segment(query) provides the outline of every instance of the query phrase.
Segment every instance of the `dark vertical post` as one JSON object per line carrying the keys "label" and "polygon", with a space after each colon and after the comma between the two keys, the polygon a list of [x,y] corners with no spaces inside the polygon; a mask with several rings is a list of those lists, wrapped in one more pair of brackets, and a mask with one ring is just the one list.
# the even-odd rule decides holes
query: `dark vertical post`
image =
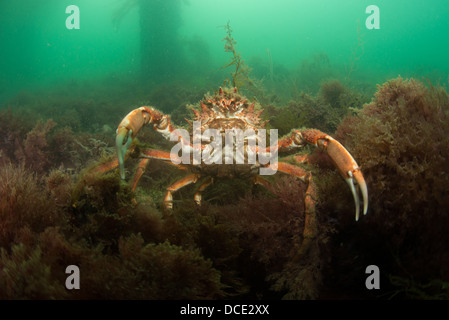
{"label": "dark vertical post", "polygon": [[141,44],[141,66],[142,76],[144,81],[169,82],[175,79],[183,60],[182,47],[179,41],[178,31],[181,24],[181,0],[139,0],[140,10]]}

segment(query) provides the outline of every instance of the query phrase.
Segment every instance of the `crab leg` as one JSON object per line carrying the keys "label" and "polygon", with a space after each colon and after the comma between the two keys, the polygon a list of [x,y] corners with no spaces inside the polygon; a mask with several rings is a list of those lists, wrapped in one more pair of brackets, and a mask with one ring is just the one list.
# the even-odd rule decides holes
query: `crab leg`
{"label": "crab leg", "polygon": [[[139,162],[137,166],[136,172],[131,183],[131,189],[133,192],[135,191],[139,181],[144,173],[151,159],[158,159],[175,166],[179,169],[184,170],[188,169],[184,165],[171,162],[170,154],[169,152],[153,149],[146,149],[141,152],[140,156],[141,160]],[[119,166],[119,162],[117,158],[109,162],[101,164],[91,170],[90,174],[103,173],[111,170]],[[125,159],[129,154],[129,153],[125,155]]]}
{"label": "crab leg", "polygon": [[358,220],[360,213],[360,204],[359,191],[362,195],[363,203],[363,214],[366,215],[368,207],[368,192],[366,183],[358,165],[350,153],[336,140],[330,136],[316,129],[306,129],[304,130],[294,130],[291,135],[285,137],[280,140],[278,145],[280,151],[301,147],[307,144],[310,144],[315,146],[329,155],[336,167],[347,183],[353,195],[356,208],[355,219]]}
{"label": "crab leg", "polygon": [[142,159],[139,163],[131,185],[132,186],[131,189],[133,192],[136,190],[138,182],[144,173],[148,164],[150,161],[150,159],[145,159]]}
{"label": "crab leg", "polygon": [[[307,184],[307,187],[304,199],[305,209],[305,216],[303,236],[303,241],[299,249],[298,253],[295,257],[295,261],[299,260],[308,250],[311,244],[313,239],[316,237],[318,229],[316,219],[316,214],[315,210],[316,202],[316,189],[312,179],[312,174],[298,167],[288,163],[282,162],[277,162],[277,171],[285,173],[291,175],[298,178],[302,181]],[[256,181],[261,184],[266,184],[259,180],[260,181]]]}
{"label": "crab leg", "polygon": [[147,150],[143,150],[140,156],[143,158],[152,159],[158,159],[167,161],[171,161],[170,154],[169,152],[153,149],[145,149]]}
{"label": "crab leg", "polygon": [[173,207],[173,193],[186,186],[193,183],[196,183],[200,176],[199,174],[190,174],[188,176],[177,181],[167,188],[167,193],[165,197],[165,205],[168,210],[171,210]]}
{"label": "crab leg", "polygon": [[253,183],[256,185],[261,185],[265,187],[266,188],[270,188],[268,187],[272,184],[267,180],[258,175],[253,177]]}
{"label": "crab leg", "polygon": [[208,187],[212,184],[214,183],[214,182],[213,178],[209,177],[205,182],[201,184],[194,196],[194,198],[195,202],[199,205],[201,205],[202,197],[202,192]]}
{"label": "crab leg", "polygon": [[139,181],[146,169],[151,159],[159,159],[176,166],[180,169],[184,170],[186,169],[184,166],[175,164],[170,161],[170,153],[164,151],[152,149],[148,149],[141,152],[140,158],[144,158],[139,162],[136,173],[133,179],[132,186],[132,191],[136,191],[135,190]]}
{"label": "crab leg", "polygon": [[131,144],[133,139],[144,125],[153,124],[154,129],[163,135],[167,139],[169,139],[171,133],[174,129],[171,124],[169,116],[163,114],[163,113],[152,107],[143,106],[130,112],[120,123],[117,130],[116,143],[118,158],[118,164],[119,166],[121,179],[125,179],[124,161],[126,153]]}

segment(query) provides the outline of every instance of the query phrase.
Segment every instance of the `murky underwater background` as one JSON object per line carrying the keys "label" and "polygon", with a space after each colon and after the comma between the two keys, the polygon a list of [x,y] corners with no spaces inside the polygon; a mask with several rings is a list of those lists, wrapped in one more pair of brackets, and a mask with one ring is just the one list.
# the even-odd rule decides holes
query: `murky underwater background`
{"label": "murky underwater background", "polygon": [[[288,77],[306,59],[313,60],[315,55],[324,54],[336,76],[345,77],[361,36],[361,45],[357,53],[356,69],[351,77],[372,85],[400,75],[404,77],[426,77],[447,85],[448,62],[447,58],[448,46],[446,39],[449,27],[447,20],[449,7],[445,1],[434,1],[425,4],[417,1],[381,1],[375,4],[380,8],[380,29],[366,30],[365,23],[369,15],[364,10],[373,3],[369,1],[300,1],[296,0],[268,1],[222,1],[196,0],[171,2],[118,0],[77,1],[80,11],[80,30],[68,30],[65,25],[66,17],[65,8],[74,2],[53,0],[28,1],[1,1],[1,89],[1,102],[23,90],[45,85],[53,86],[61,81],[98,79],[115,75],[120,79],[140,73],[145,56],[155,55],[161,59],[155,62],[165,72],[173,72],[168,80],[172,81],[198,77],[197,73],[210,74],[229,60],[229,55],[223,50],[224,26],[229,21],[242,56],[260,77]],[[145,74],[144,79],[163,82],[169,75]],[[144,52],[145,46],[152,47],[152,52]]]}
{"label": "murky underwater background", "polygon": [[[0,298],[110,298],[159,299],[238,298],[352,298],[447,299],[449,295],[449,240],[447,236],[449,195],[449,100],[446,89],[449,84],[449,5],[446,0],[421,1],[299,0],[90,0],[21,0],[0,2],[0,271]],[[192,118],[191,105],[197,106],[203,96],[233,82],[246,97],[259,101],[265,109],[263,116],[282,136],[294,128],[316,128],[331,134],[347,147],[361,167],[368,184],[370,199],[369,214],[356,224],[353,219],[354,204],[349,190],[323,154],[315,153],[316,164],[306,168],[314,173],[318,189],[317,210],[320,231],[307,256],[293,262],[304,229],[304,186],[293,179],[278,177],[268,191],[247,181],[228,179],[216,184],[204,193],[205,205],[198,209],[192,202],[194,188],[178,192],[174,214],[167,214],[161,206],[165,188],[185,174],[166,164],[153,161],[134,194],[114,171],[93,175],[86,170],[115,159],[115,127],[129,111],[142,105],[153,105],[171,116],[174,124],[185,125],[184,118]],[[76,264],[83,270],[83,291],[65,289],[65,266]],[[138,138],[141,146],[169,150],[171,145],[154,132],[143,129]],[[379,266],[382,281],[380,290],[367,290],[365,267],[373,264]],[[243,72],[234,76],[235,64],[225,67],[235,56],[224,47],[230,30]],[[67,29],[68,5],[79,7],[80,29]],[[365,10],[372,4],[379,8],[379,29],[368,29],[366,23],[372,13]],[[127,161],[128,178],[132,175],[137,159]],[[38,276],[29,278],[30,269]]]}

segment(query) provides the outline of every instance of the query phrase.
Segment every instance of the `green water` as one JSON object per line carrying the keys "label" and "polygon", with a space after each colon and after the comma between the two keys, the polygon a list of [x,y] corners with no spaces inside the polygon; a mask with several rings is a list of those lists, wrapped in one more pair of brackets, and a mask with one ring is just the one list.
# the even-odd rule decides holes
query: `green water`
{"label": "green water", "polygon": [[[449,139],[449,60],[449,0],[223,0],[0,0],[0,299],[227,299],[261,300],[266,299],[449,299],[449,214]],[[174,128],[186,128],[186,119],[198,119],[188,106],[207,114],[199,102],[206,94],[232,82],[240,89],[236,100],[245,95],[254,107],[266,110],[259,116],[269,129],[277,129],[281,140],[279,175],[251,181],[235,175],[241,170],[202,165],[188,172],[154,159],[148,164],[138,152],[163,156],[174,146],[150,126],[139,131],[140,112],[128,118],[132,132],[115,134],[117,126],[132,109],[148,104],[169,115]],[[368,190],[368,214],[355,223],[353,194],[325,154],[310,147],[283,152],[287,145],[299,147],[303,140],[313,145],[314,139],[335,161],[344,175],[364,176]],[[134,136],[124,166],[126,179],[122,182],[117,166],[117,147],[124,135]],[[81,270],[81,290],[68,286],[68,267]],[[235,123],[247,127],[258,119],[248,109],[240,113],[242,122],[224,121],[223,126]],[[371,278],[367,271],[373,266],[380,270],[381,291],[368,285]],[[360,172],[340,145],[315,129],[321,130],[337,139],[354,157]],[[166,121],[151,117],[153,127],[165,132]],[[233,58],[241,63],[242,74],[235,75],[235,65],[223,68]],[[173,215],[165,211],[169,194],[173,194]],[[306,183],[281,176],[283,170],[299,177]],[[167,193],[194,178],[198,183]],[[161,305],[164,311],[182,314],[182,310]],[[230,33],[233,40],[233,51],[223,39]],[[192,199],[203,191],[201,208]],[[215,183],[206,188],[210,171]],[[231,88],[225,88],[225,97],[230,97]],[[72,5],[78,10],[65,12]],[[376,10],[365,12],[373,4]]]}
{"label": "green water", "polygon": [[[1,0],[0,5],[0,104],[2,105],[22,91],[51,86],[75,80],[93,81],[112,76],[122,79],[131,78],[158,83],[192,80],[200,85],[219,86],[230,73],[219,68],[229,61],[230,55],[223,50],[224,26],[229,21],[238,50],[249,67],[253,69],[253,77],[261,79],[295,79],[295,71],[305,60],[312,61],[317,57],[324,57],[330,71],[329,76],[344,79],[352,65],[351,80],[354,85],[358,82],[374,86],[398,75],[405,77],[428,77],[434,82],[447,85],[449,69],[449,2],[445,0],[420,1],[310,0],[190,0],[186,1],[176,0],[163,1],[151,0]],[[80,29],[67,29],[66,20],[69,16],[65,8],[71,4],[79,7]],[[379,29],[366,29],[365,22],[370,15],[364,11],[373,4],[379,8]]]}

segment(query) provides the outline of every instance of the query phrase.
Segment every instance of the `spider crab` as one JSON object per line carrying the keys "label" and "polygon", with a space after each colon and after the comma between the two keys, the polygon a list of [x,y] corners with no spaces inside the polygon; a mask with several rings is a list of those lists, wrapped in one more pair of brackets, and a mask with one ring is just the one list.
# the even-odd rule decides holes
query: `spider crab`
{"label": "spider crab", "polygon": [[[201,181],[194,197],[197,204],[201,204],[202,192],[214,182],[214,178],[225,176],[232,177],[236,176],[251,178],[255,184],[266,185],[270,183],[259,173],[260,169],[273,169],[272,173],[279,171],[296,177],[306,184],[305,203],[305,225],[303,233],[304,240],[301,251],[306,250],[308,242],[315,237],[317,230],[315,211],[315,187],[310,173],[300,167],[301,163],[309,163],[309,155],[293,155],[290,159],[294,164],[278,161],[264,163],[258,160],[249,164],[248,159],[256,154],[263,155],[273,152],[292,152],[307,145],[312,145],[327,153],[349,186],[355,202],[355,220],[359,219],[361,206],[365,215],[367,213],[368,201],[368,193],[366,184],[360,168],[349,152],[337,141],[327,134],[315,129],[295,129],[268,147],[256,145],[257,135],[266,124],[259,117],[263,110],[257,102],[250,102],[238,93],[237,89],[221,88],[212,96],[206,95],[197,108],[191,108],[195,115],[194,123],[186,119],[191,129],[190,135],[175,133],[180,129],[174,127],[169,117],[153,107],[143,106],[132,111],[122,120],[117,129],[116,142],[118,159],[97,169],[103,172],[119,167],[121,179],[125,179],[124,159],[133,151],[132,141],[144,125],[150,125],[165,138],[176,142],[181,146],[175,153],[152,149],[141,150],[139,155],[140,161],[131,185],[133,192],[151,159],[161,160],[187,170],[191,173],[169,186],[165,198],[165,207],[171,210],[173,206],[173,194],[181,188]],[[213,141],[225,140],[226,133],[241,129],[248,133],[244,137],[240,152],[236,152],[231,159],[222,154],[214,155],[211,146]],[[181,149],[188,152],[187,161],[181,162],[178,154]],[[219,136],[206,134],[209,129],[215,129]],[[202,157],[190,161],[195,153]],[[195,144],[196,135],[202,135],[201,139]],[[360,203],[360,192],[364,204]],[[195,128],[195,121],[200,124]],[[238,149],[234,142],[234,148]]]}

